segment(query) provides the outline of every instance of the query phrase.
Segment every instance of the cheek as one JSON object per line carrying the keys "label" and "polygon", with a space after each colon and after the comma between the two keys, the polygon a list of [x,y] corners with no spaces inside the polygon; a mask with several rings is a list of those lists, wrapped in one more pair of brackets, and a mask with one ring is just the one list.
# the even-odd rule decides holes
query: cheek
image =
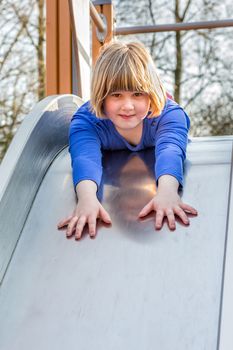
{"label": "cheek", "polygon": [[148,112],[150,108],[150,101],[146,100],[147,101],[143,101],[140,106],[140,110],[143,112]]}
{"label": "cheek", "polygon": [[108,103],[108,101],[103,105],[105,106],[104,109],[106,114],[110,116],[115,114],[115,111],[116,113],[118,106],[117,108],[117,104],[109,101]]}
{"label": "cheek", "polygon": [[111,112],[111,105],[110,101],[106,100],[105,100],[103,104],[104,112],[107,117]]}

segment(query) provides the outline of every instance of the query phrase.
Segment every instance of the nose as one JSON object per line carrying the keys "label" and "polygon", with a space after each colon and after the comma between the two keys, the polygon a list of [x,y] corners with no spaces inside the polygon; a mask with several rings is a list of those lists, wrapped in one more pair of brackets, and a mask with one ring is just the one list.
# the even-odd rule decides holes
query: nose
{"label": "nose", "polygon": [[134,110],[134,104],[132,100],[133,99],[127,98],[126,97],[123,101],[123,102],[121,107],[122,111],[128,112]]}

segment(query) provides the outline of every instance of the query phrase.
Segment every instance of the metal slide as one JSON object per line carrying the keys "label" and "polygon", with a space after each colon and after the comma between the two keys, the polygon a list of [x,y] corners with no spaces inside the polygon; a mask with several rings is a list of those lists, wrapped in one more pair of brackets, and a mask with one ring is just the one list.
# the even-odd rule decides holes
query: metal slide
{"label": "metal slide", "polygon": [[195,139],[189,144],[185,172],[185,185],[182,195],[184,200],[198,209],[200,216],[192,218],[189,228],[177,222],[177,231],[169,231],[166,224],[160,232],[153,229],[153,214],[141,221],[135,219],[140,210],[156,192],[153,171],[153,149],[135,153],[125,151],[105,152],[103,159],[103,179],[98,195],[104,206],[110,213],[113,223],[112,227],[98,223],[97,239],[91,240],[86,232],[80,242],[65,238],[64,231],[57,231],[57,222],[74,211],[75,197],[72,181],[70,161],[67,146],[69,121],[73,113],[81,103],[80,98],[70,95],[48,97],[36,106],[30,115],[26,117],[11,145],[0,169],[0,350],[62,350],[69,349],[92,350],[233,350],[233,334],[231,330],[233,322],[233,261],[232,152],[233,137],[205,138]]}

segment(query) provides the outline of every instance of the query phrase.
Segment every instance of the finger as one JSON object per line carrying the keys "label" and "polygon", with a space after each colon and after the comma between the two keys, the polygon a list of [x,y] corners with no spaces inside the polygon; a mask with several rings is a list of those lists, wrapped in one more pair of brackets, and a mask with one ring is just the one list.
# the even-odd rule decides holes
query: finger
{"label": "finger", "polygon": [[176,229],[175,218],[173,211],[174,210],[169,209],[171,210],[168,210],[167,209],[166,214],[168,221],[168,225],[171,230],[175,230]]}
{"label": "finger", "polygon": [[141,217],[145,216],[151,212],[153,210],[154,210],[152,205],[152,201],[151,201],[145,206],[144,207],[140,212],[138,216]]}
{"label": "finger", "polygon": [[110,216],[106,210],[101,206],[100,209],[100,217],[104,222],[108,223],[112,223],[111,217]]}
{"label": "finger", "polygon": [[155,220],[155,229],[157,230],[161,229],[164,216],[164,212],[162,210],[158,210],[156,213]]}
{"label": "finger", "polygon": [[76,225],[75,235],[75,239],[78,240],[80,239],[82,235],[83,229],[86,223],[86,217],[82,216],[83,217],[80,217]]}
{"label": "finger", "polygon": [[91,217],[88,222],[89,232],[90,237],[95,237],[96,233],[96,217]]}
{"label": "finger", "polygon": [[75,226],[78,220],[78,217],[76,216],[74,216],[71,220],[69,224],[68,225],[66,233],[67,238],[68,237],[72,236],[73,232],[75,228]]}
{"label": "finger", "polygon": [[179,208],[181,207],[177,207],[173,209],[175,210],[174,211],[176,215],[180,217],[180,218],[184,224],[189,225],[190,222],[189,219],[183,209]]}
{"label": "finger", "polygon": [[180,206],[183,210],[190,213],[194,215],[197,215],[198,213],[196,209],[189,205],[184,203],[181,203]]}
{"label": "finger", "polygon": [[57,228],[60,228],[64,226],[68,225],[71,220],[73,216],[72,215],[70,216],[65,219],[61,221],[57,224]]}

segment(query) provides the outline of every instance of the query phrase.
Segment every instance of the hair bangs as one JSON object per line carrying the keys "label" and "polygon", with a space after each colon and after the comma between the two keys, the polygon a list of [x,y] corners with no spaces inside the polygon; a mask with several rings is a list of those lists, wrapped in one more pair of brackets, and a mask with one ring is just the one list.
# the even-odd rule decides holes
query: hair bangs
{"label": "hair bangs", "polygon": [[108,79],[106,81],[106,96],[111,93],[117,91],[141,91],[148,92],[148,84],[145,79],[145,70],[137,64],[137,65],[131,60],[129,56],[124,58],[126,59],[120,63],[122,64],[116,64],[110,68],[109,66],[110,71],[107,75]]}

